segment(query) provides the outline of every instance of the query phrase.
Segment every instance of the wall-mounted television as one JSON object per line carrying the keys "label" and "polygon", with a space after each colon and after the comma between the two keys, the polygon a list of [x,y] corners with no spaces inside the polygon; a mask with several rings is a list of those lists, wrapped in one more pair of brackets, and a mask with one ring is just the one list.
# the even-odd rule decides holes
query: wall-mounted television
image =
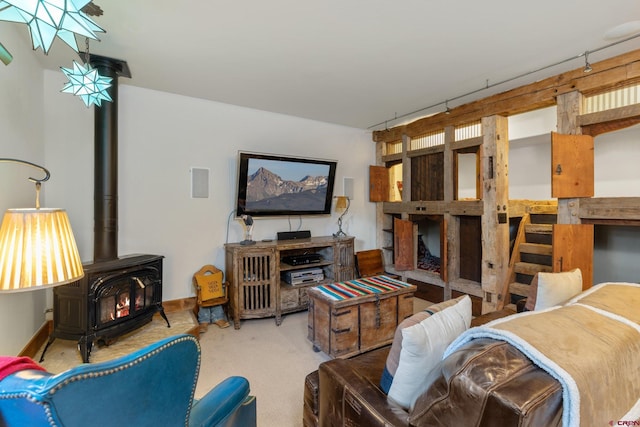
{"label": "wall-mounted television", "polygon": [[239,151],[238,156],[238,175],[235,207],[236,216],[247,215],[254,217],[300,215],[323,215],[330,214],[332,201],[337,161],[330,160],[261,153],[245,152]]}

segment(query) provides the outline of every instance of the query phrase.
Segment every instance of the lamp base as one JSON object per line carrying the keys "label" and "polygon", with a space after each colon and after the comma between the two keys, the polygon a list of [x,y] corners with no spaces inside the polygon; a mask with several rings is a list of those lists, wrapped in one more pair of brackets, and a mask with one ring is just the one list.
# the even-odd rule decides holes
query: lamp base
{"label": "lamp base", "polygon": [[339,217],[338,222],[339,229],[335,234],[334,232],[333,237],[346,237],[347,235],[342,229],[342,221],[343,217],[346,212],[346,211]]}
{"label": "lamp base", "polygon": [[337,233],[333,233],[333,237],[347,237],[347,234],[340,228]]}
{"label": "lamp base", "polygon": [[252,245],[256,244],[256,241],[250,240],[244,240],[240,242],[240,245],[244,245],[242,246],[248,245]]}

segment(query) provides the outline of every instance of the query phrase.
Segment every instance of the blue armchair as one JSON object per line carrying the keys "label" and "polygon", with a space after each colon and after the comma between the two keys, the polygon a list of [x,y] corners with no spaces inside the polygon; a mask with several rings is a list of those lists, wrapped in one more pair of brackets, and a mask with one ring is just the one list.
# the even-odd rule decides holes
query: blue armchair
{"label": "blue armchair", "polygon": [[22,370],[7,376],[0,383],[0,426],[112,426],[118,425],[145,426],[256,426],[256,398],[249,395],[249,382],[243,377],[229,377],[199,400],[193,399],[200,366],[200,345],[192,335],[179,335],[165,339],[133,353],[110,361],[92,364],[83,364],[56,375],[38,370]]}

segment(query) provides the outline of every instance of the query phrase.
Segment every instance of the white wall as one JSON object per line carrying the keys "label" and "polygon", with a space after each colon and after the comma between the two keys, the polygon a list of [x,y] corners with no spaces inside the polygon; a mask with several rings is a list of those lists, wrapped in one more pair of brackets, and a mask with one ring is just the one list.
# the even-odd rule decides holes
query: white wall
{"label": "white wall", "polygon": [[509,117],[509,199],[518,199],[547,200],[551,199],[551,148],[550,142],[551,132],[557,130],[557,108],[551,107]]}
{"label": "white wall", "polygon": [[[36,58],[31,52],[31,47],[18,37],[18,30],[9,26],[2,32],[2,44],[14,55],[14,60],[7,67],[0,63],[0,157],[24,160],[47,167],[44,161],[43,136],[43,110],[42,103],[43,85],[42,72],[37,63]],[[31,292],[0,294],[0,355],[17,355],[34,333],[44,323],[47,294],[50,290],[40,290]],[[27,178],[31,176],[38,178],[44,176],[37,169],[26,166],[2,162],[0,166],[0,211],[4,214],[5,209],[14,208],[35,207],[35,186]],[[44,205],[47,182],[43,186],[41,201]]]}
{"label": "white wall", "polygon": [[[374,163],[375,146],[369,133],[356,129],[133,87],[123,78],[119,82],[119,256],[138,252],[165,255],[163,298],[169,300],[193,296],[192,274],[209,262],[224,270],[224,244],[227,240],[227,223],[233,208],[235,193],[237,151],[241,150],[333,159],[338,160],[335,195],[343,194],[343,177],[353,177],[355,198],[343,223],[343,230],[356,237],[356,249],[372,248],[375,244],[375,207],[368,200],[368,166]],[[45,70],[45,105],[47,129],[46,157],[58,185],[49,189],[49,199],[68,210],[83,262],[93,259],[93,115],[78,98],[58,93],[65,77]],[[277,231],[310,230],[313,236],[329,235],[337,230],[337,215],[298,219],[256,219],[253,234],[253,240],[274,239]],[[210,198],[193,200],[190,195],[190,171],[191,167],[210,168]],[[243,228],[238,221],[230,219],[228,242],[243,240]]]}
{"label": "white wall", "polygon": [[640,125],[629,128],[620,130],[616,132],[599,135],[594,140],[594,154],[595,158],[594,173],[595,186],[594,191],[596,197],[640,197],[640,143]]}

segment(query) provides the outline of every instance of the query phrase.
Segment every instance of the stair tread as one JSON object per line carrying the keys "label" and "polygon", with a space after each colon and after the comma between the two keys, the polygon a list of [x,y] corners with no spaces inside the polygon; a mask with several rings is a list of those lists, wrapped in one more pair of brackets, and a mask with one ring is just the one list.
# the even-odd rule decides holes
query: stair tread
{"label": "stair tread", "polygon": [[557,205],[533,205],[528,208],[529,213],[533,216],[540,216],[557,217]]}
{"label": "stair tread", "polygon": [[533,275],[538,272],[551,272],[553,267],[546,265],[538,264],[523,262],[517,262],[515,265],[514,271],[517,273]]}
{"label": "stair tread", "polygon": [[530,285],[522,283],[516,282],[514,282],[509,285],[509,290],[510,294],[526,297],[529,295]]}
{"label": "stair tread", "polygon": [[552,233],[552,224],[526,224],[525,227],[525,232],[528,233],[549,234]]}
{"label": "stair tread", "polygon": [[535,243],[531,243],[527,242],[520,244],[519,249],[521,253],[526,253],[544,255],[552,255],[552,244]]}

